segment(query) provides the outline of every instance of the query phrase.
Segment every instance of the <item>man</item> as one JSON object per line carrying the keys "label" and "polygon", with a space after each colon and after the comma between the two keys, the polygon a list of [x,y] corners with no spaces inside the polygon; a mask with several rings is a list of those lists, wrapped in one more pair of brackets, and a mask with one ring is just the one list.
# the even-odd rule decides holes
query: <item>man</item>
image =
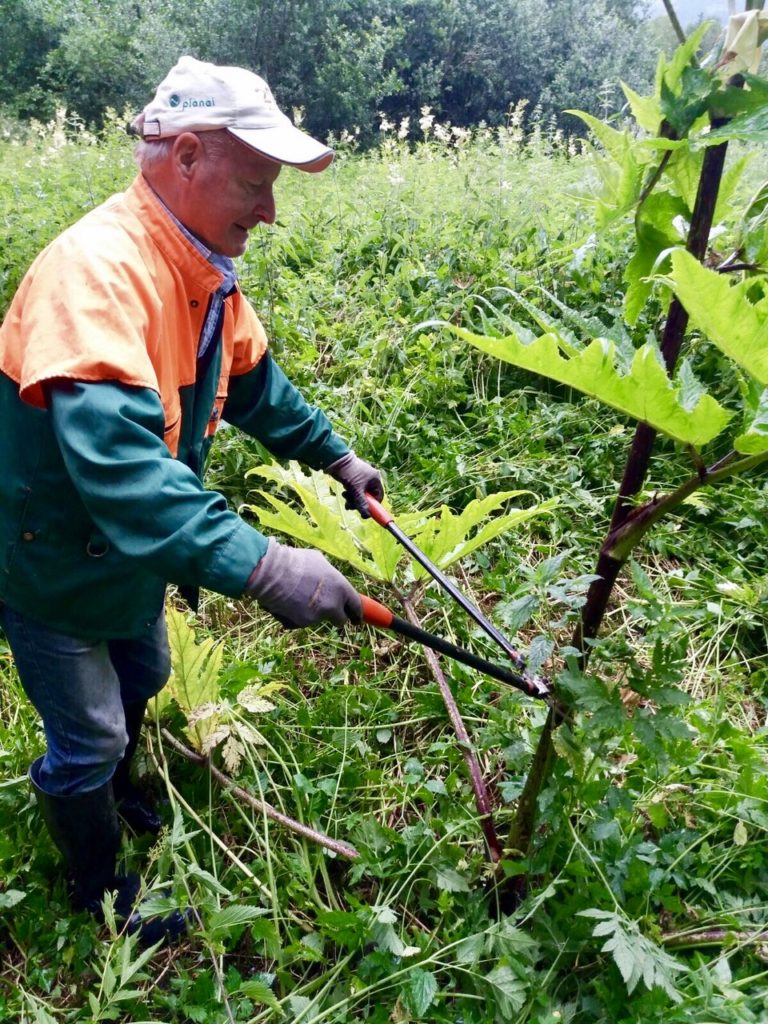
{"label": "man", "polygon": [[252,228],[275,220],[273,187],[283,164],[318,173],[332,161],[332,151],[294,127],[276,105],[265,82],[250,72],[182,57],[137,120],[139,175],[125,194],[113,197],[66,231],[36,258],[15,297],[0,331],[0,618],[24,688],[43,720],[48,750],[29,770],[43,818],[71,876],[73,904],[98,915],[104,892],[115,889],[118,911],[146,944],[184,931],[182,915],[144,921],[133,906],[139,880],[114,875],[119,838],[118,811],[137,829],[157,832],[161,821],[130,784],[129,769],[148,699],[163,687],[171,671],[162,605],[167,581],[189,589],[205,587],[233,597],[250,596],[286,626],[299,627],[329,620],[339,625],[362,618],[360,600],[352,585],[316,551],[295,549],[264,537],[227,508],[222,496],[204,489],[200,479],[213,434],[222,418],[257,438],[276,455],[324,469],[344,484],[348,502],[365,514],[364,491],[383,497],[380,473],[349,450],[320,411],[306,402],[271,358],[262,326],[238,287],[232,258],[243,254]]}

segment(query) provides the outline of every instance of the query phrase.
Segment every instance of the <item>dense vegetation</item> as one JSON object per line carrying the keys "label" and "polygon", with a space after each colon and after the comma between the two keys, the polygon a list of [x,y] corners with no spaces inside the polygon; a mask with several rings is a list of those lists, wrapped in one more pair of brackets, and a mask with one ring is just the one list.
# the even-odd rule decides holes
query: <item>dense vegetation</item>
{"label": "dense vegetation", "polygon": [[[7,650],[2,657],[0,1019],[28,1022],[433,1021],[627,1022],[757,1024],[768,1014],[765,956],[768,913],[765,607],[768,491],[759,475],[695,497],[658,527],[626,573],[582,681],[576,717],[558,739],[559,763],[543,793],[533,848],[524,865],[508,850],[500,875],[489,868],[462,755],[421,651],[365,630],[287,634],[247,608],[210,595],[198,619],[175,618],[176,700],[164,707],[144,762],[172,826],[151,854],[153,891],[200,907],[199,929],[186,947],[146,960],[124,939],[108,942],[91,921],[69,914],[63,882],[50,887],[57,857],[41,829],[24,773],[43,742],[35,715],[21,694]],[[279,224],[255,237],[240,269],[244,288],[260,310],[284,365],[363,454],[384,465],[395,512],[466,507],[473,498],[514,489],[522,509],[555,497],[556,505],[461,560],[460,581],[546,670],[561,666],[589,582],[630,436],[628,421],[594,402],[469,349],[455,337],[414,327],[436,318],[490,332],[568,308],[613,332],[622,321],[623,274],[634,239],[627,219],[595,234],[593,198],[599,185],[593,157],[533,123],[524,128],[519,110],[509,129],[441,142],[439,132],[414,150],[392,138],[370,157],[341,154],[329,173],[314,179],[285,172],[279,183]],[[129,143],[118,129],[74,138],[55,123],[24,144],[4,143],[2,304],[41,244],[133,175]],[[445,665],[492,793],[499,835],[508,831],[547,709],[455,665]],[[256,797],[358,849],[350,863],[272,823],[178,752],[211,732],[218,729],[213,761]],[[245,472],[267,461],[254,444],[226,430],[215,448],[211,481],[240,505],[290,500],[291,488]],[[394,588],[349,569],[362,589],[391,604],[404,592],[430,628],[481,650],[485,645],[460,614],[402,564]],[[693,346],[696,371],[727,403],[738,385],[724,358],[700,336]],[[721,249],[733,239],[760,166],[756,161],[729,203]],[[674,487],[680,472],[667,441],[652,464],[650,489]],[[657,329],[665,301],[660,293],[631,331],[636,345]],[[515,910],[503,898],[508,877],[522,870],[532,879],[528,895]],[[189,725],[183,713],[196,696],[214,703],[208,718]],[[127,839],[125,860],[134,866],[148,850],[146,842]],[[200,665],[182,653],[190,627],[198,634]]]}
{"label": "dense vegetation", "polygon": [[[708,316],[706,332],[694,316],[681,367],[671,437],[649,389],[644,413],[661,430],[646,479],[631,503],[652,514],[662,496],[728,461],[730,445],[764,460],[768,434],[765,345],[768,304],[768,188],[761,183],[768,84],[756,78],[725,95],[686,53],[660,71],[655,99],[629,95],[644,138],[589,121],[600,144],[586,148],[520,102],[500,127],[460,131],[425,117],[417,144],[386,128],[379,149],[361,156],[350,133],[324,176],[284,172],[278,183],[278,224],[258,231],[240,265],[242,286],[260,311],[280,361],[360,452],[386,470],[390,504],[539,669],[556,677],[568,720],[548,732],[547,708],[451,662],[441,663],[471,739],[458,742],[441,698],[439,671],[418,648],[369,629],[287,633],[253,609],[210,594],[196,618],[172,598],[173,680],[158,707],[141,768],[163,803],[169,828],[154,847],[129,835],[123,849],[127,867],[142,866],[158,906],[170,899],[199,909],[189,943],[153,956],[71,910],[26,780],[26,768],[45,742],[0,638],[0,1020],[40,1024],[94,1022],[432,1022],[564,1024],[762,1024],[768,1014],[768,732],[767,728],[768,488],[762,468],[690,492],[630,552],[596,635],[573,647],[633,433],[632,390],[604,405],[579,393],[576,377],[516,368],[554,336],[571,372],[596,336],[604,359],[586,389],[603,396],[619,390],[610,359],[627,375],[638,352],[653,354],[670,310],[671,287],[683,295],[690,270],[680,249],[709,160],[708,103],[735,116],[712,235],[691,308]],[[346,512],[324,478],[277,466],[249,440],[223,429],[214,447],[210,480],[249,518],[334,551],[359,589],[422,620],[431,630],[494,657],[485,640],[407,558],[397,562],[378,528]],[[0,312],[40,246],[134,174],[129,142],[115,120],[95,135],[61,111],[54,120],[0,141],[4,172],[0,193]],[[23,11],[41,14],[38,50],[51,69],[76,36],[60,32],[64,8],[53,0],[25,0]],[[511,843],[535,753],[548,735],[556,756],[540,780],[531,842]],[[474,754],[490,795],[502,860],[492,864],[466,768]],[[261,801],[326,836],[323,846],[274,821]],[[164,18],[176,8],[169,0],[146,11],[132,4],[138,18]],[[446,11],[436,2],[391,9]],[[197,24],[189,10],[179,33]]]}
{"label": "dense vegetation", "polygon": [[632,0],[420,0],[206,0],[190,4],[185,0],[0,0],[0,108],[13,115],[47,121],[61,104],[90,123],[99,123],[106,109],[140,108],[150,99],[156,85],[183,52],[221,63],[242,64],[265,75],[284,109],[305,108],[308,128],[320,134],[357,131],[364,143],[375,142],[380,113],[397,122],[408,116],[414,130],[423,106],[430,106],[440,122],[461,125],[502,124],[510,108],[523,98],[558,119],[563,109],[577,107],[597,113],[615,111],[623,100],[616,84],[620,77],[639,89],[650,82],[657,47],[675,45],[667,19],[650,22],[643,17],[644,5]]}

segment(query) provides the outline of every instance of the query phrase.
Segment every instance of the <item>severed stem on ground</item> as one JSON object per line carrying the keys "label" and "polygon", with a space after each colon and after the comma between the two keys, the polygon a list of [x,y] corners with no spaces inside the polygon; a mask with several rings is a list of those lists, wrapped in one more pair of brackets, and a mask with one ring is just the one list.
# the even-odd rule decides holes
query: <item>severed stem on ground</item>
{"label": "severed stem on ground", "polygon": [[360,856],[359,851],[350,844],[333,838],[319,831],[301,823],[280,812],[269,804],[255,797],[251,793],[239,786],[223,772],[214,765],[210,758],[195,751],[183,744],[164,727],[161,731],[163,737],[174,750],[193,763],[206,767],[217,782],[240,800],[262,814],[293,832],[314,843],[322,846],[347,859],[354,860]]}

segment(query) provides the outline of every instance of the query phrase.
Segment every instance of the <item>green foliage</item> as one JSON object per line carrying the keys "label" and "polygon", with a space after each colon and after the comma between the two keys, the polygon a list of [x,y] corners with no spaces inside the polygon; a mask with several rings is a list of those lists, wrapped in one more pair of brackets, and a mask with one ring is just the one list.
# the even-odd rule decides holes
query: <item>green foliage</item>
{"label": "green foliage", "polygon": [[4,316],[11,299],[29,265],[40,250],[65,228],[94,205],[126,186],[135,172],[130,141],[114,117],[98,139],[60,109],[50,122],[23,141],[12,139],[1,142],[4,180],[0,193],[0,224],[5,239],[0,256],[0,312]]}
{"label": "green foliage", "polygon": [[635,253],[627,265],[624,276],[627,287],[624,302],[624,311],[626,322],[634,327],[651,293],[653,285],[652,276],[661,253],[679,244],[680,236],[674,227],[676,218],[683,218],[690,215],[688,206],[682,198],[668,193],[652,193],[638,212],[636,219],[636,232],[637,244]]}
{"label": "green foliage", "polygon": [[96,991],[89,992],[88,1001],[93,1021],[106,1021],[118,1019],[121,1015],[120,1004],[134,1001],[142,997],[142,989],[137,986],[150,980],[152,974],[146,968],[156,951],[153,947],[143,951],[134,958],[134,944],[127,939],[107,947],[102,966],[100,982]]}
{"label": "green foliage", "polygon": [[768,182],[764,182],[758,189],[746,206],[737,233],[735,241],[735,251],[743,255],[745,260],[755,266],[765,266],[768,262],[768,232],[766,228],[768,224]]}
{"label": "green foliage", "polygon": [[648,29],[629,0],[586,0],[543,6],[533,0],[519,0],[512,8],[501,0],[477,0],[459,5],[452,0],[360,0],[282,1],[204,0],[193,5],[172,0],[139,5],[131,0],[4,0],[0,5],[0,56],[7,73],[0,94],[0,103],[17,115],[47,120],[62,103],[90,124],[100,123],[107,108],[141,107],[161,78],[182,52],[221,63],[247,65],[265,76],[285,109],[304,108],[307,127],[323,136],[354,132],[368,144],[376,139],[379,113],[398,122],[409,118],[414,129],[424,106],[429,106],[439,119],[455,124],[504,123],[510,109],[522,100],[541,108],[545,117],[559,118],[562,108],[578,105],[596,112],[607,102],[613,110],[616,100],[599,98],[594,83],[629,78],[638,86],[651,79],[651,60],[644,42]]}
{"label": "green foliage", "polygon": [[[742,91],[696,64],[695,53],[706,27],[702,25],[668,62],[661,57],[654,96],[645,97],[626,91],[641,126],[655,133],[654,137],[637,140],[628,129],[619,132],[586,113],[579,113],[606,154],[598,163],[603,190],[596,207],[596,224],[601,231],[633,211],[636,248],[625,270],[624,315],[629,326],[636,326],[651,295],[656,273],[671,262],[670,282],[695,326],[762,386],[768,384],[768,301],[763,274],[732,284],[725,275],[706,268],[678,245],[691,217],[703,163],[690,142],[710,142],[709,115],[721,115],[724,108],[740,109],[734,95]],[[693,375],[688,361],[681,364],[678,381],[672,382],[654,344],[637,345],[627,372],[619,372],[616,344],[601,338],[573,343],[551,320],[544,335],[533,337],[519,325],[512,335],[479,335],[458,326],[447,325],[452,332],[488,354],[581,391],[687,445],[699,448],[721,435],[732,416]],[[746,432],[734,440],[735,449],[748,455],[766,452],[765,401],[745,400]],[[768,95],[760,79],[751,78],[746,101],[750,119],[766,115]],[[762,224],[763,198],[760,189],[743,214],[749,233]],[[730,199],[747,164],[742,160],[729,170],[717,210]],[[532,311],[539,324],[547,318]]]}
{"label": "green foliage", "polygon": [[599,923],[595,925],[592,933],[594,937],[607,937],[601,950],[611,953],[629,993],[633,992],[640,979],[648,989],[658,986],[675,1002],[681,1002],[682,998],[674,984],[674,975],[683,969],[681,964],[641,934],[636,922],[629,920],[622,913],[593,909],[579,911],[580,916],[597,919]]}
{"label": "green foliage", "polygon": [[716,144],[731,139],[754,142],[764,142],[768,136],[768,84],[765,80],[752,75],[745,75],[746,90],[733,89],[725,91],[724,95],[717,97],[717,113],[724,117],[730,115],[727,123],[715,126],[704,141],[709,145]]}
{"label": "green foliage", "polygon": [[643,151],[638,151],[628,130],[617,130],[585,112],[572,110],[571,112],[586,124],[610,158],[596,162],[596,168],[601,177],[602,191],[597,202],[597,224],[600,229],[604,229],[633,209],[639,198],[642,184],[643,166],[651,158]]}
{"label": "green foliage", "polygon": [[16,0],[3,0],[0,4],[0,66],[4,69],[0,83],[0,106],[16,116],[48,119],[54,113],[55,101],[45,87],[46,83],[40,80],[45,54],[55,47],[61,37],[63,6],[57,10],[57,5],[46,0],[31,0],[21,3]]}
{"label": "green foliage", "polygon": [[520,367],[570,386],[605,403],[620,412],[647,423],[678,441],[698,447],[705,445],[722,432],[731,417],[712,397],[690,387],[683,377],[676,383],[670,381],[654,345],[645,345],[637,350],[627,373],[619,372],[615,343],[601,338],[591,339],[584,348],[574,352],[558,334],[550,332],[532,340],[514,334],[500,337],[480,336],[459,327],[444,325],[453,333],[482,351]]}
{"label": "green foliage", "polygon": [[48,53],[45,64],[45,76],[60,103],[91,125],[102,125],[109,110],[140,109],[151,97],[157,84],[190,44],[180,5],[172,0],[160,0],[144,5],[128,0],[100,0],[95,4],[86,0],[74,0],[67,4],[61,25],[62,33],[55,48]]}
{"label": "green foliage", "polygon": [[[573,697],[574,720],[557,733],[558,765],[542,796],[525,900],[512,912],[499,893],[522,866],[507,857],[491,879],[463,760],[421,654],[377,632],[284,632],[254,608],[208,594],[192,631],[172,627],[191,681],[220,656],[214,701],[199,722],[215,764],[238,742],[238,784],[293,817],[355,844],[361,857],[349,864],[307,843],[218,788],[204,768],[186,762],[153,727],[139,759],[144,781],[158,789],[168,830],[155,846],[126,835],[120,866],[154,879],[152,899],[181,898],[201,913],[189,943],[140,965],[135,945],[123,972],[124,941],[71,910],[58,863],[29,793],[25,771],[45,740],[0,636],[0,898],[0,1020],[88,1024],[98,1017],[135,1022],[372,1022],[579,1024],[759,1024],[766,1016],[762,949],[751,937],[768,929],[768,753],[765,724],[768,497],[763,476],[744,477],[680,506],[639,547],[584,674],[568,644],[593,576],[593,553],[604,532],[630,433],[623,416],[562,384],[485,355],[447,334],[441,343],[412,325],[434,318],[504,334],[513,311],[536,336],[555,328],[563,357],[580,352],[580,338],[609,338],[623,373],[664,311],[666,263],[632,329],[623,322],[624,269],[636,243],[631,212],[598,234],[585,198],[595,190],[594,156],[568,150],[544,125],[538,134],[512,128],[504,133],[479,132],[460,146],[431,141],[411,149],[396,142],[365,158],[343,153],[329,175],[280,177],[280,226],[260,229],[239,268],[244,288],[266,322],[278,360],[362,454],[384,466],[390,500],[404,529],[455,527],[472,504],[480,518],[466,540],[510,514],[509,502],[540,511],[451,563],[462,584]],[[7,242],[0,257],[4,302],[41,243],[133,175],[129,142],[111,130],[97,140],[62,125],[18,145],[2,142],[6,177],[0,191]],[[445,665],[488,779],[500,834],[510,825],[547,709]],[[255,443],[222,429],[214,447],[211,478],[234,502],[281,515],[269,499],[283,501],[308,527],[318,526],[282,468],[245,478],[265,457]],[[754,419],[763,391],[713,343],[694,335],[690,369],[726,410]],[[736,182],[716,245],[722,252],[765,246],[758,160]],[[430,589],[419,608],[427,626],[473,648],[484,643],[461,613]],[[309,475],[296,479],[319,507],[334,513],[322,530],[366,537],[363,523]],[[673,489],[689,469],[659,456],[642,499]],[[162,724],[194,741],[197,723],[173,700],[162,709]],[[671,188],[688,205],[693,179],[679,159]],[[651,174],[665,150],[659,142],[635,158]],[[354,540],[366,573],[377,564],[368,547]],[[491,510],[482,501],[505,492],[524,492]],[[390,571],[410,584],[412,568],[403,560]],[[682,375],[680,397],[697,389]]]}
{"label": "green foliage", "polygon": [[[255,474],[291,489],[297,494],[305,510],[304,516],[297,512],[285,501],[264,490],[260,494],[272,507],[272,511],[259,506],[248,506],[264,528],[286,534],[353,566],[373,578],[389,582],[395,579],[400,562],[409,557],[395,538],[371,520],[364,520],[356,513],[345,509],[341,485],[319,472],[305,473],[293,462],[287,469],[275,465],[255,467],[245,475]],[[551,499],[529,509],[516,509],[487,521],[490,514],[510,499],[528,492],[508,491],[473,500],[457,515],[443,504],[437,517],[432,511],[406,513],[397,517],[398,524],[439,568],[445,569],[490,541],[536,516],[547,513],[555,507],[556,501]],[[426,570],[414,560],[409,560],[409,573],[416,579],[429,578]]]}

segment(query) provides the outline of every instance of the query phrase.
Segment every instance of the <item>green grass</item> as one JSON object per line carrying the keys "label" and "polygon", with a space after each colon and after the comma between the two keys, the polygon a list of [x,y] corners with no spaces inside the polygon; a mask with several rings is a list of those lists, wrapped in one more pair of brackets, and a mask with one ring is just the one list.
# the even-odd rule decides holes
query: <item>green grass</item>
{"label": "green grass", "polygon": [[[233,730],[257,729],[236,772],[238,784],[292,817],[355,845],[361,857],[350,864],[304,841],[228,794],[151,729],[142,768],[164,803],[169,829],[156,847],[128,838],[123,854],[134,868],[150,853],[149,884],[199,908],[200,922],[186,947],[141,963],[135,947],[69,911],[55,853],[42,828],[24,775],[44,743],[38,722],[19,689],[7,650],[0,650],[0,864],[0,1022],[268,1022],[529,1022],[533,1024],[760,1024],[768,1015],[764,932],[768,929],[768,744],[766,740],[766,487],[763,475],[696,498],[652,533],[623,580],[585,679],[573,673],[562,678],[578,710],[574,722],[557,733],[558,763],[541,802],[527,897],[514,911],[503,898],[506,876],[520,869],[510,857],[496,880],[489,871],[464,760],[421,651],[367,630],[285,633],[244,605],[210,595],[193,627],[225,645],[220,691]],[[395,512],[445,503],[457,511],[478,495],[519,487],[561,501],[552,513],[474,553],[457,577],[523,647],[532,646],[559,669],[607,521],[633,429],[596,404],[467,350],[454,339],[413,328],[438,317],[481,329],[523,315],[510,291],[541,302],[542,288],[610,328],[620,316],[620,283],[629,235],[590,241],[591,161],[540,138],[527,147],[480,138],[459,152],[391,147],[367,158],[345,157],[319,178],[284,172],[278,185],[278,226],[258,232],[240,269],[243,286],[261,313],[281,362],[364,456],[384,466]],[[8,173],[0,190],[0,218],[8,240],[0,264],[3,303],[42,243],[132,177],[130,143],[114,132],[98,143],[1,145]],[[445,666],[494,797],[497,829],[507,835],[545,710],[458,666]],[[253,498],[254,479],[244,472],[265,459],[255,444],[225,430],[214,451],[210,479],[237,505]],[[488,652],[463,616],[432,588],[415,596],[427,627]],[[649,487],[667,488],[689,472],[669,444],[660,444]],[[270,713],[250,714],[236,698],[252,682],[280,682]],[[397,594],[357,576],[355,584],[394,605]],[[183,717],[171,707],[161,725],[183,740]],[[703,347],[698,363],[715,380],[721,364]]]}

